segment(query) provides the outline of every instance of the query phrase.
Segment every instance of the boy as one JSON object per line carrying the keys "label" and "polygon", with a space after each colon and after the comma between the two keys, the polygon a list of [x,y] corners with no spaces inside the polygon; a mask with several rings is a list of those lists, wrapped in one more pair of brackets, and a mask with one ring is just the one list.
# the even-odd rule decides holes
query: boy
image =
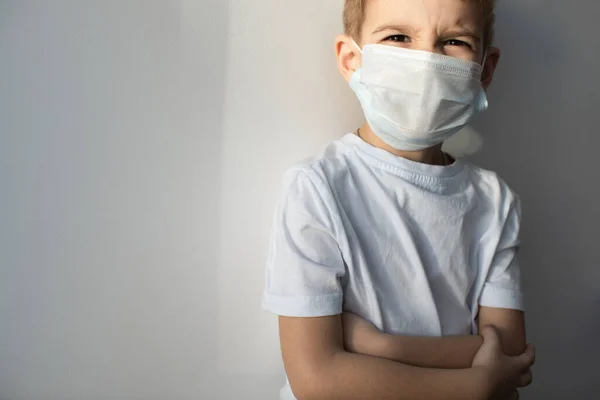
{"label": "boy", "polygon": [[519,244],[520,205],[517,196],[494,174],[443,153],[442,142],[462,128],[475,113],[488,107],[484,90],[490,85],[500,52],[490,46],[493,30],[494,0],[345,0],[345,34],[336,39],[338,67],[361,102],[367,123],[356,132],[332,143],[322,155],[286,171],[272,236],[263,307],[279,316],[281,348],[288,379],[280,399],[374,399],[500,399],[518,397],[516,389],[530,384],[533,347],[526,346],[519,266],[515,255]]}

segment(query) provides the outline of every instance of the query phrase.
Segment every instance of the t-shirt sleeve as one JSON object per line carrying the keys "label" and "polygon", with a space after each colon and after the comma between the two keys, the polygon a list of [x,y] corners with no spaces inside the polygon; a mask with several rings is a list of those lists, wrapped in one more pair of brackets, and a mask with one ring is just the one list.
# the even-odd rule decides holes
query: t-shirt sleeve
{"label": "t-shirt sleeve", "polygon": [[519,198],[515,198],[510,207],[488,275],[480,300],[480,305],[486,307],[524,310],[523,297],[521,285],[521,272],[517,254],[520,244],[519,235],[521,219],[521,206]]}
{"label": "t-shirt sleeve", "polygon": [[277,206],[270,244],[266,272],[266,285],[263,297],[262,305],[265,310],[281,316],[302,317],[317,317],[335,315],[342,313],[343,294],[340,281],[345,273],[345,265],[335,237],[334,221],[332,212],[333,202],[324,185],[315,184],[316,179],[309,176],[304,170],[293,171],[285,173],[282,193]]}

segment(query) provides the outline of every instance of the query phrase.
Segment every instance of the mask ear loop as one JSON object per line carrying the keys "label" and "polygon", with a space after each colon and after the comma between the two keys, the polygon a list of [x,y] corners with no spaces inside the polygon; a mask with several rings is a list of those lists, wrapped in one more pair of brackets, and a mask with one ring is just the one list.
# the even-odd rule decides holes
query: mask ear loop
{"label": "mask ear loop", "polygon": [[353,38],[352,42],[354,45],[358,50],[361,54],[363,54],[363,50],[361,48]]}
{"label": "mask ear loop", "polygon": [[[486,111],[489,107],[489,103],[485,94],[485,92],[482,87],[482,89],[481,95],[477,103],[476,107],[479,112]],[[484,68],[487,60],[488,53],[488,49],[486,47],[483,58],[482,63],[482,69]]]}

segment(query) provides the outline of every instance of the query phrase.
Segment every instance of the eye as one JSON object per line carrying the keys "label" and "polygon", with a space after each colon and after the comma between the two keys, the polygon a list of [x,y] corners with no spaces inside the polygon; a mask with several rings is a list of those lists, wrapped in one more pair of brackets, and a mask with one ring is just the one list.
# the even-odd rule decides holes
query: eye
{"label": "eye", "polygon": [[468,43],[467,42],[456,39],[449,39],[451,40],[446,40],[444,43],[444,45],[450,46],[454,46],[465,47],[471,48],[471,45]]}
{"label": "eye", "polygon": [[395,34],[397,35],[392,35],[384,39],[384,41],[388,41],[400,43],[406,43],[410,42],[410,38],[408,36],[400,34]]}

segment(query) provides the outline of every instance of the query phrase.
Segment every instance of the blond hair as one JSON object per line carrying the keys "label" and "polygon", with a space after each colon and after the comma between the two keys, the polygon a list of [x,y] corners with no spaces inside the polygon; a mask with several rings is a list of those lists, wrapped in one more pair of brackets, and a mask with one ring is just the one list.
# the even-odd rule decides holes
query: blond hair
{"label": "blond hair", "polygon": [[[366,0],[345,0],[344,12],[343,16],[344,28],[345,33],[355,39],[358,40],[360,36],[365,14],[364,13]],[[494,14],[496,0],[462,0],[465,1],[477,2],[480,6],[485,19],[485,28],[483,41],[486,48],[490,46],[494,38],[494,34],[495,12]]]}

